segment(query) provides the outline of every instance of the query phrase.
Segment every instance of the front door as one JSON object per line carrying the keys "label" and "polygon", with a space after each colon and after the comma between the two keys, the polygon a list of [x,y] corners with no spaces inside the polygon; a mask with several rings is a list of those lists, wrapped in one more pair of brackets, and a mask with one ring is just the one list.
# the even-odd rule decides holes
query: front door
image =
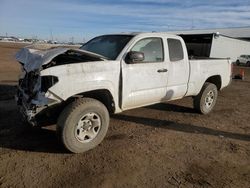
{"label": "front door", "polygon": [[122,109],[125,110],[129,109],[159,102],[164,100],[167,95],[172,95],[171,93],[167,93],[168,69],[168,63],[164,59],[164,43],[162,38],[158,37],[152,37],[148,38],[137,39],[132,46],[128,51],[138,51],[144,53],[144,61],[137,63],[131,64],[124,61],[126,60],[122,60]]}

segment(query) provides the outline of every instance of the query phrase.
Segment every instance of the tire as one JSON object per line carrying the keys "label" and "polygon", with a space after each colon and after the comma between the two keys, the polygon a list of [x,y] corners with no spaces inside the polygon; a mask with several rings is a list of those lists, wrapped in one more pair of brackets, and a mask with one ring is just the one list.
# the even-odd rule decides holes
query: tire
{"label": "tire", "polygon": [[236,62],[237,67],[238,66],[240,65],[240,61],[238,59]]}
{"label": "tire", "polygon": [[90,98],[83,98],[75,101],[71,103],[67,106],[65,108],[60,115],[58,119],[57,126],[57,133],[60,140],[66,149],[74,153],[81,153],[89,150],[97,146],[104,138],[107,132],[109,124],[109,114],[107,109],[102,103],[97,100]]}
{"label": "tire", "polygon": [[250,67],[250,62],[249,60],[246,64],[247,67]]}
{"label": "tire", "polygon": [[206,82],[203,86],[200,92],[197,96],[195,96],[193,101],[194,103],[194,107],[198,112],[202,114],[206,114],[210,113],[213,109],[216,103],[216,102],[218,95],[218,90],[215,84],[210,83]]}

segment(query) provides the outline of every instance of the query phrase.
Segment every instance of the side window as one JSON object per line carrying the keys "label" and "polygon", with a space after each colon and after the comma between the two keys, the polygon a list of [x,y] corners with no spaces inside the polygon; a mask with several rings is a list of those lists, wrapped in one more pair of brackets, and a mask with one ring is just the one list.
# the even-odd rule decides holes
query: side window
{"label": "side window", "polygon": [[137,42],[131,50],[132,51],[136,51],[145,53],[144,54],[144,61],[142,62],[162,62],[164,58],[163,51],[163,46],[162,39],[160,38],[146,38]]}
{"label": "side window", "polygon": [[174,39],[169,39],[171,38],[167,39],[168,46],[169,50],[169,55],[170,61],[178,61],[183,59],[184,57],[182,45],[180,40]]}

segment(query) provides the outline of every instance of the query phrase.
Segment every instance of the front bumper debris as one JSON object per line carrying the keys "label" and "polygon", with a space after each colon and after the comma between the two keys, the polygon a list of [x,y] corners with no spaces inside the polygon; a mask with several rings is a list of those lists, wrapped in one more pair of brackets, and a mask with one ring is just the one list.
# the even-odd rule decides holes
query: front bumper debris
{"label": "front bumper debris", "polygon": [[16,93],[15,99],[17,103],[18,107],[19,105],[19,110],[22,115],[23,119],[29,123],[34,126],[37,124],[36,121],[35,117],[41,110],[45,108],[46,107],[40,107],[30,102],[27,101],[29,101],[28,96],[24,93],[22,89],[18,88],[17,95]]}
{"label": "front bumper debris", "polygon": [[36,113],[33,112],[33,111],[26,108],[25,107],[24,105],[20,105],[19,108],[19,110],[22,115],[23,119],[29,123],[30,124],[34,126],[36,125],[36,121],[34,117],[35,117]]}
{"label": "front bumper debris", "polygon": [[54,115],[54,112],[51,112],[62,102],[45,97],[44,93],[37,93],[36,97],[33,98],[26,94],[22,88],[18,87],[18,89],[17,93],[15,97],[16,102],[19,107],[19,110],[24,120],[33,126],[38,126],[39,122],[42,118],[44,119],[43,115],[47,114],[45,118],[47,118]]}

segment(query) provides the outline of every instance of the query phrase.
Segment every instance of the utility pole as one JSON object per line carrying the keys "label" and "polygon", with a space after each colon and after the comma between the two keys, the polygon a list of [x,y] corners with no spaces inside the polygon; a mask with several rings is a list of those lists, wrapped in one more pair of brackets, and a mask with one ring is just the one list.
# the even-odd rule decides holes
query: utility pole
{"label": "utility pole", "polygon": [[194,21],[192,17],[192,22],[191,29],[194,29]]}
{"label": "utility pole", "polygon": [[70,40],[73,45],[74,43],[74,37],[71,37]]}
{"label": "utility pole", "polygon": [[52,29],[50,28],[51,40],[52,42],[53,40],[53,36]]}

